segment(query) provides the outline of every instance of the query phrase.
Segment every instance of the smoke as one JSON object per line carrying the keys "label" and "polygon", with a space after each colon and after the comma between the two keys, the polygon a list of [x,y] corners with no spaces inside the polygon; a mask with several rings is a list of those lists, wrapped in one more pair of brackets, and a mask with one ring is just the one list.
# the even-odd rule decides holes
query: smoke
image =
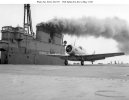
{"label": "smoke", "polygon": [[129,27],[126,21],[118,18],[117,17],[111,18],[102,19],[98,19],[94,17],[83,17],[79,19],[71,19],[55,18],[51,20],[50,20],[46,23],[42,23],[38,24],[39,26],[46,25],[46,24],[52,28],[53,32],[66,34],[80,36],[93,36],[97,38],[97,37],[101,37],[113,39],[118,43],[118,46],[119,50],[128,54],[129,54]]}

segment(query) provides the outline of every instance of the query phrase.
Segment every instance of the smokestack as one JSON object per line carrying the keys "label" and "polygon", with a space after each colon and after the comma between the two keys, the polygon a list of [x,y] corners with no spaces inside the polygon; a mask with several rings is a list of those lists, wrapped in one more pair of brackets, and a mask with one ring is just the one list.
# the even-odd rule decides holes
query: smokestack
{"label": "smokestack", "polygon": [[[102,19],[98,19],[94,17],[83,17],[79,19],[65,19],[55,18],[51,20],[50,20],[46,23],[44,24],[52,24],[50,25],[54,26],[54,30],[52,30],[58,33],[61,33],[66,34],[80,36],[93,36],[97,38],[97,37],[101,37],[113,39],[118,43],[118,46],[119,50],[128,54],[129,54],[129,27],[126,21],[122,19],[116,18],[118,17]],[[39,26],[41,24],[40,22]]]}

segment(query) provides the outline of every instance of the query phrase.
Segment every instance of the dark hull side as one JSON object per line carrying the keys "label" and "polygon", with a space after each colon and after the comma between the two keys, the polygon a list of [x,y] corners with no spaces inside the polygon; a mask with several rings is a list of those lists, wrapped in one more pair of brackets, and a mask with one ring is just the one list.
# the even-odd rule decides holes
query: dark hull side
{"label": "dark hull side", "polygon": [[1,59],[1,64],[30,64],[45,65],[64,65],[64,60],[60,59],[59,57],[55,57],[43,55],[35,54],[10,54],[6,56],[4,55],[2,55],[6,57],[2,57],[5,59]]}
{"label": "dark hull side", "polygon": [[56,57],[52,57],[44,55],[32,55],[28,56],[28,54],[26,58],[26,55],[20,55],[20,54],[16,56],[13,56],[9,59],[8,64],[35,64],[39,65],[37,64],[42,65],[64,65],[64,60],[61,59]]}

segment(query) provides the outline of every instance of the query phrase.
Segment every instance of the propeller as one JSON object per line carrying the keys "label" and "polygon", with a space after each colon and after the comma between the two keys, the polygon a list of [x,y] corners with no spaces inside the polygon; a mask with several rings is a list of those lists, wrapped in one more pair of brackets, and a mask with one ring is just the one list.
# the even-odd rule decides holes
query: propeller
{"label": "propeller", "polygon": [[72,46],[70,45],[69,44],[66,48],[66,52],[71,52],[72,50]]}

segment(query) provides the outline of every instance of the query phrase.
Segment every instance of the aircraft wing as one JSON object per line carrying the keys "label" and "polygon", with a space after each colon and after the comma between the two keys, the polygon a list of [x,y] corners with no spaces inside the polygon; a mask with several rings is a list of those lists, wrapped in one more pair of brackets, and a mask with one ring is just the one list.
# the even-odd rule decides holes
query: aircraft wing
{"label": "aircraft wing", "polygon": [[84,55],[80,56],[85,60],[83,61],[92,61],[104,59],[108,57],[111,57],[123,55],[125,54],[122,52],[118,52],[120,53],[112,53],[98,54],[88,55]]}
{"label": "aircraft wing", "polygon": [[108,57],[118,56],[123,55],[125,54],[122,52],[118,52],[120,53],[113,53],[99,54],[85,55],[74,55],[72,56],[68,55],[54,54],[48,54],[48,56],[59,57],[62,59],[65,59],[73,61],[81,61],[83,59],[85,61],[92,61],[104,59]]}

